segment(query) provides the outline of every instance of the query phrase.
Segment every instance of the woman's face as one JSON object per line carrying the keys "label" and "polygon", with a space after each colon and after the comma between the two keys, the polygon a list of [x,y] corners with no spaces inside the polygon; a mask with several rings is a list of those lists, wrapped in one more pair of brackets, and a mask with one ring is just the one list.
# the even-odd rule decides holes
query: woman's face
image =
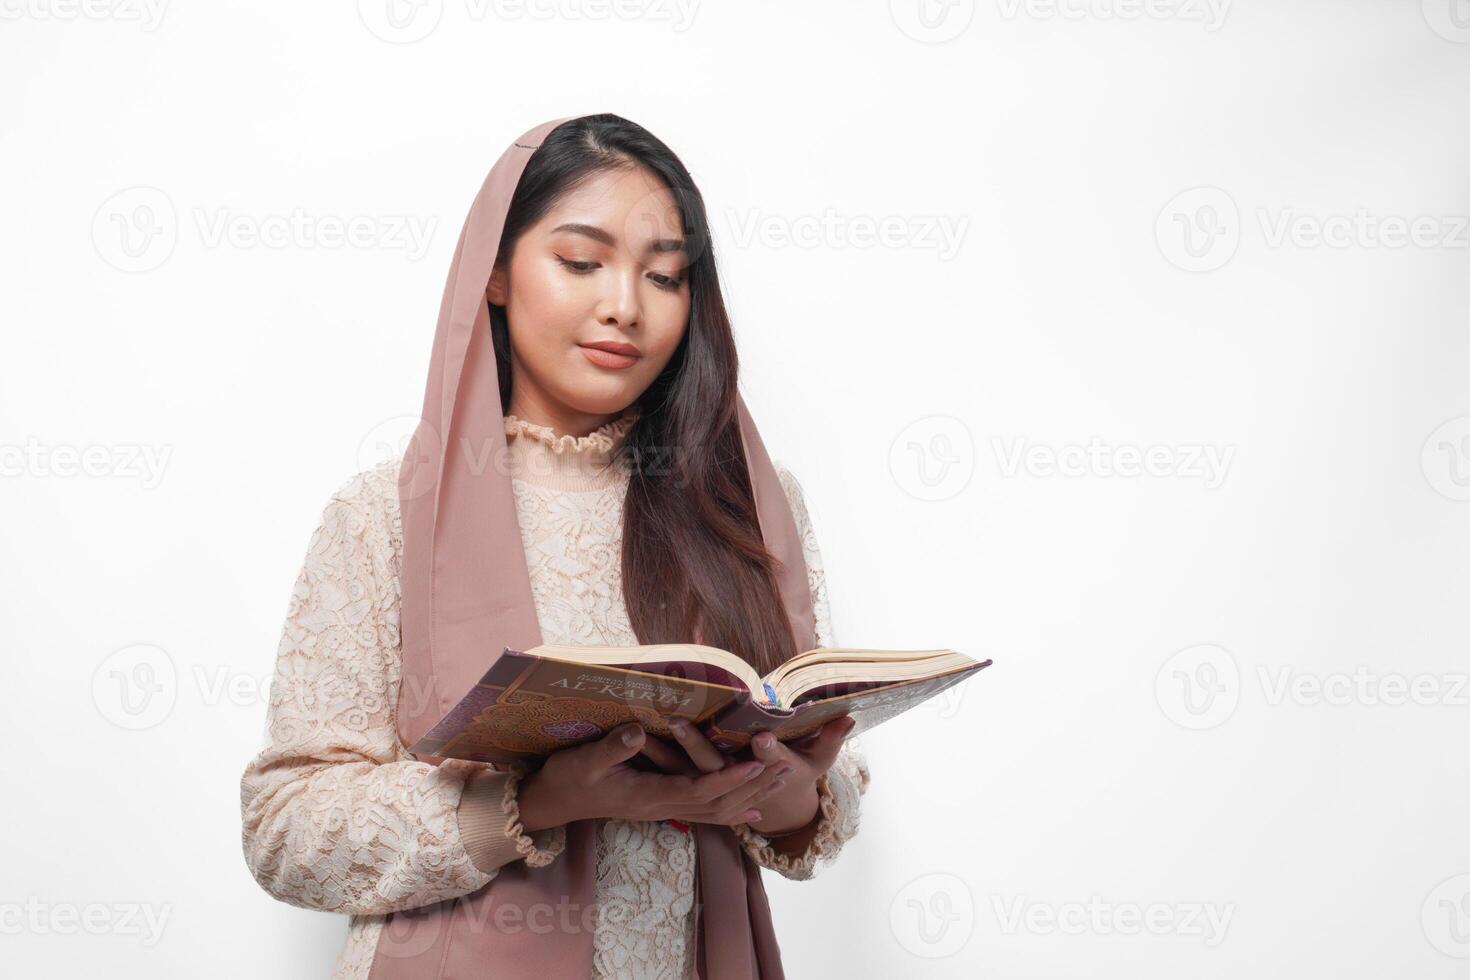
{"label": "woman's face", "polygon": [[[680,343],[688,321],[690,302],[680,220],[673,196],[656,176],[642,168],[599,172],[562,196],[515,244],[508,271],[498,264],[487,287],[487,299],[506,309],[512,353],[510,413],[564,432],[582,435],[618,415],[638,397],[663,370]],[[632,356],[606,355],[586,346],[605,342],[630,345]]]}

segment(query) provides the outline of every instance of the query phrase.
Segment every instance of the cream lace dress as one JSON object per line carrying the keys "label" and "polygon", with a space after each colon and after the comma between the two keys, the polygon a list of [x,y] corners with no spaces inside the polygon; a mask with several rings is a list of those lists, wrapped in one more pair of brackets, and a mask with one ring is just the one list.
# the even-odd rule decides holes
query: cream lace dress
{"label": "cream lace dress", "polygon": [[[400,680],[398,463],[394,460],[355,474],[328,500],[293,591],[278,653],[268,714],[266,746],[249,762],[241,781],[243,848],[252,875],[271,896],[296,906],[350,915],[348,937],[332,975],[333,980],[366,979],[386,914],[470,894],[487,884],[509,859],[540,866],[556,859],[566,842],[563,827],[523,834],[515,804],[515,779],[492,784],[493,801],[472,800],[465,780],[489,767],[453,759],[435,767],[412,758],[397,736],[394,713]],[[619,551],[628,466],[611,458],[633,421],[626,415],[581,438],[506,416],[508,460],[540,628],[545,642],[636,645],[622,599]],[[692,836],[667,823],[599,820],[594,978],[694,980],[694,880],[696,853]],[[857,744],[850,740],[819,786],[819,830],[802,855],[783,855],[745,824],[735,830],[757,864],[792,879],[807,879],[855,833],[869,773]],[[820,645],[834,645],[823,567],[800,487],[783,465],[775,465],[801,531]]]}

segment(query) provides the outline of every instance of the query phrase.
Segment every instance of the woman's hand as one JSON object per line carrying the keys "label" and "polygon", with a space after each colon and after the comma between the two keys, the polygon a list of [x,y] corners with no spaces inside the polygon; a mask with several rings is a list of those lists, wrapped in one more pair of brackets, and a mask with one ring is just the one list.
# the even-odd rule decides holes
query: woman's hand
{"label": "woman's hand", "polygon": [[[817,780],[834,764],[844,739],[856,722],[845,716],[826,722],[818,732],[799,743],[784,745],[768,732],[757,735],[751,743],[755,761],[765,765],[765,775],[754,780],[761,793],[750,801],[759,803],[754,816],[743,821],[760,834],[782,834],[804,827],[816,817],[818,807]],[[648,738],[642,753],[666,772],[697,772],[716,774],[748,763],[740,763],[722,753],[694,726],[676,718],[670,726],[683,752],[655,737]]]}
{"label": "woman's hand", "polygon": [[649,741],[640,724],[630,723],[615,728],[600,740],[552,753],[540,769],[524,777],[516,789],[521,824],[527,833],[591,817],[647,821],[668,819],[729,825],[747,823],[760,815],[751,805],[766,783],[758,778],[768,768],[762,761],[752,760],[706,772],[667,774],[637,770],[628,763]]}

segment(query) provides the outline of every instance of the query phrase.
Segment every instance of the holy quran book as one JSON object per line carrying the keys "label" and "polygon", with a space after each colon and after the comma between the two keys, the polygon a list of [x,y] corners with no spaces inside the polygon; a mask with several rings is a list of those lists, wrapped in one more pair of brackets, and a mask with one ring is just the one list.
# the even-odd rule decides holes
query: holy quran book
{"label": "holy quran book", "polygon": [[522,652],[505,647],[476,685],[410,749],[415,755],[509,764],[538,762],[554,751],[600,738],[619,724],[635,720],[650,734],[673,741],[668,722],[677,716],[690,720],[723,752],[739,751],[760,731],[771,731],[784,743],[814,734],[824,722],[850,714],[856,723],[851,735],[871,728],[943,692],[991,664],[951,650],[890,650],[819,648],[799,654],[762,678],[735,653],[707,645],[675,643],[620,646],[544,644]]}

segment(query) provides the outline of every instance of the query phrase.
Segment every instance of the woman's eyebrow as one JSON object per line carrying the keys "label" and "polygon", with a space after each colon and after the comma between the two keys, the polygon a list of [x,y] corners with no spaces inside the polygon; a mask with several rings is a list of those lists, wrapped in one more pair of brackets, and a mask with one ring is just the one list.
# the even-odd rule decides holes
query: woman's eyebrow
{"label": "woman's eyebrow", "polygon": [[[583,235],[612,247],[615,243],[614,237],[602,229],[595,226],[582,223],[564,223],[553,228],[552,232],[569,232]],[[658,254],[672,252],[682,252],[684,248],[684,240],[675,238],[666,238],[652,240],[646,248],[647,252]]]}

